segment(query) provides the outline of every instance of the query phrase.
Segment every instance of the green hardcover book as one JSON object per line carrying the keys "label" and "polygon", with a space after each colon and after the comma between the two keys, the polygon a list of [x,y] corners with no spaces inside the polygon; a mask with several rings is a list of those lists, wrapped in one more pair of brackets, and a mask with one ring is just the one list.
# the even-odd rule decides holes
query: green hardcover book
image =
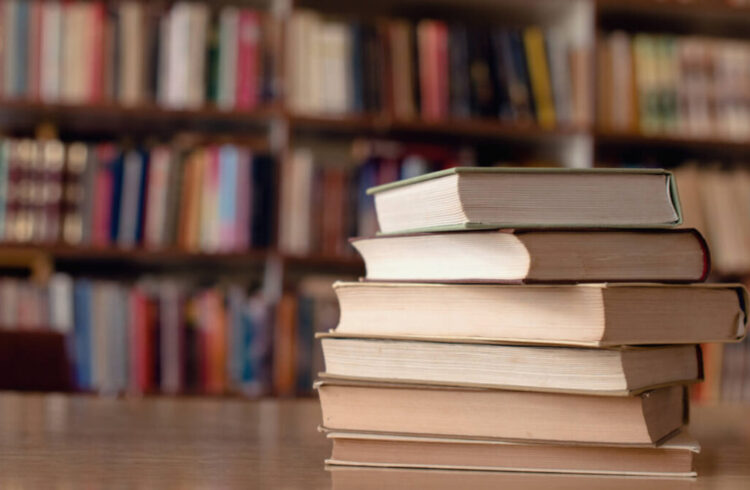
{"label": "green hardcover book", "polygon": [[475,229],[565,227],[576,228],[664,228],[677,226],[682,220],[676,185],[671,172],[659,169],[573,169],[551,168],[492,168],[458,167],[371,188],[367,193],[373,195],[381,233],[401,233],[425,231],[445,231]]}

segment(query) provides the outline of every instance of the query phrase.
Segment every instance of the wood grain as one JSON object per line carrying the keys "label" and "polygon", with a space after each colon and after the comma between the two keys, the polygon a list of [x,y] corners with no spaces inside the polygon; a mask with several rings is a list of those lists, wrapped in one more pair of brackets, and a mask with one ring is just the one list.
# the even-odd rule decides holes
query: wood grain
{"label": "wood grain", "polygon": [[231,489],[236,488],[310,489],[327,488],[345,489],[422,488],[633,488],[750,489],[750,423],[746,406],[718,407],[695,407],[691,432],[704,444],[698,459],[699,478],[695,480],[654,480],[635,478],[401,470],[325,469],[323,462],[330,452],[329,444],[316,429],[320,416],[317,400],[260,400],[155,397],[142,399],[111,399],[88,396],[2,394],[0,398],[0,488],[123,488]]}

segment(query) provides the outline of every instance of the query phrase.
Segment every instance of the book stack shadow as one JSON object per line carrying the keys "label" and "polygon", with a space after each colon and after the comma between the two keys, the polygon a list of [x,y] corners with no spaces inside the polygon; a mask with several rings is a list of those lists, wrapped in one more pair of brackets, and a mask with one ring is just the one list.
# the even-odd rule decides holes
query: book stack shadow
{"label": "book stack shadow", "polygon": [[682,220],[676,186],[670,173],[662,170],[597,170],[457,168],[372,188],[381,234],[351,241],[366,262],[366,277],[358,282],[339,282],[334,285],[342,313],[337,328],[320,336],[327,370],[316,384],[322,408],[322,430],[333,443],[330,465],[687,477],[695,476],[693,461],[701,446],[688,433],[688,386],[702,379],[701,343],[738,341],[745,335],[747,292],[736,284],[702,284],[710,269],[709,250],[697,230],[675,228]]}

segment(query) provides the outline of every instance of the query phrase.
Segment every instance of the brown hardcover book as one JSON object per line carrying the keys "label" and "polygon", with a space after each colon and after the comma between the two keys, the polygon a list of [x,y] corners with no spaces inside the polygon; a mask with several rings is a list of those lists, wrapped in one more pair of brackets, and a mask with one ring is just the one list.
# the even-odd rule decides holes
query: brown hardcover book
{"label": "brown hardcover book", "polygon": [[329,334],[323,334],[321,340],[326,366],[325,378],[356,379],[374,381],[455,386],[491,387],[505,389],[579,393],[618,396],[627,396],[670,384],[695,382],[701,378],[700,351],[693,345],[658,347],[604,349],[538,346],[498,345],[336,337]]}
{"label": "brown hardcover book", "polygon": [[298,311],[298,305],[295,295],[282,295],[277,308],[273,347],[273,386],[275,394],[281,396],[294,395],[296,382],[296,370],[295,370],[297,351],[296,327]]}
{"label": "brown hardcover book", "polygon": [[747,292],[742,285],[672,285],[641,283],[630,283],[567,285],[486,285],[356,282],[339,282],[334,285],[341,306],[341,317],[336,332],[340,334],[365,336],[445,338],[480,341],[496,340],[513,342],[590,345],[687,344],[734,341],[745,336]]}
{"label": "brown hardcover book", "polygon": [[350,241],[365,260],[368,280],[438,282],[607,282],[630,281],[697,282],[705,280],[709,271],[710,255],[703,237],[695,230],[544,230],[522,229],[467,232],[401,235],[386,235],[370,238],[356,238]]}
{"label": "brown hardcover book", "polygon": [[335,431],[325,434],[333,443],[332,455],[325,463],[335,465],[404,468],[412,468],[559,473],[604,474],[655,476],[691,477],[696,475],[693,465],[695,455],[700,452],[700,445],[685,431],[681,431],[657,448],[646,446],[598,446],[567,444],[541,444],[530,442],[434,437],[422,437],[386,434],[339,432]]}
{"label": "brown hardcover book", "polygon": [[610,397],[589,395],[424,386],[335,381],[324,381],[316,384],[321,403],[324,427],[330,430],[436,436],[451,436],[517,440],[553,441],[571,443],[655,445],[680,429],[687,416],[687,399],[684,386],[673,386],[655,390],[633,397]]}

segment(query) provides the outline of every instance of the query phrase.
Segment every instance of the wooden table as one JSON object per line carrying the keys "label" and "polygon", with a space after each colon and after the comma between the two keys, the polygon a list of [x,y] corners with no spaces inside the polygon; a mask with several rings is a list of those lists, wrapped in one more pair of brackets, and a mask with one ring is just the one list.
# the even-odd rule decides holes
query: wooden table
{"label": "wooden table", "polygon": [[326,471],[323,461],[330,451],[328,442],[315,429],[321,417],[316,400],[251,401],[236,399],[149,398],[143,399],[109,399],[87,396],[1,394],[0,399],[0,488],[76,489],[81,488],[156,489],[231,488],[314,489],[318,488],[355,489],[418,488],[462,489],[476,488],[601,489],[750,489],[750,406],[693,407],[692,432],[702,443],[704,449],[698,460],[699,479],[695,480],[663,480],[628,478],[495,473],[343,469]]}

